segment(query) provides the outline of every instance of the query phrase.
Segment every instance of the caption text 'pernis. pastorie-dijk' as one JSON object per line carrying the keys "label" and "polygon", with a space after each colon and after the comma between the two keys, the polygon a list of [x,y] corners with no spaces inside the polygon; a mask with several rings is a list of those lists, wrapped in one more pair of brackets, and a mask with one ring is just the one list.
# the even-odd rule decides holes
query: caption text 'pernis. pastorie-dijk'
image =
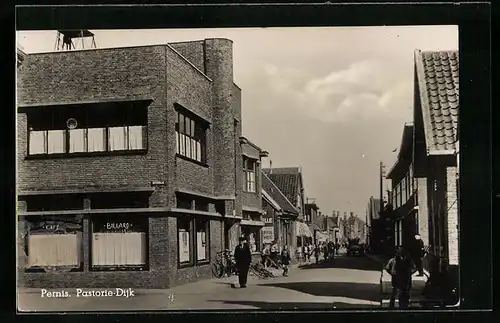
{"label": "caption text 'pernis. pastorie-dijk'", "polygon": [[108,289],[90,290],[77,288],[73,290],[68,290],[50,291],[46,289],[41,289],[41,294],[40,294],[42,298],[66,298],[75,296],[78,297],[122,297],[127,298],[135,296],[135,291],[131,288],[122,288]]}

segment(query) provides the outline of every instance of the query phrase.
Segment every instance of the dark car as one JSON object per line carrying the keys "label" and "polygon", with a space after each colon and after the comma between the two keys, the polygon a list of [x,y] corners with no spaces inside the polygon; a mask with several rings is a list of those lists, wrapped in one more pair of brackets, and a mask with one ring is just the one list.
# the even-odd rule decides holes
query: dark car
{"label": "dark car", "polygon": [[362,246],[361,246],[357,244],[353,244],[348,246],[347,253],[348,256],[358,256],[364,254],[364,250],[363,250]]}

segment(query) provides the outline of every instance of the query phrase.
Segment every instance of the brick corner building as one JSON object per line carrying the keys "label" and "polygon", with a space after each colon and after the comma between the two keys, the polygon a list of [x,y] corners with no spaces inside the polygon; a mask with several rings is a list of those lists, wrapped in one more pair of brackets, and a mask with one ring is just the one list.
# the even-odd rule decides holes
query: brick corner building
{"label": "brick corner building", "polygon": [[[23,56],[23,66],[18,71],[18,191],[19,237],[22,250],[18,267],[21,286],[50,288],[67,287],[111,287],[164,288],[208,277],[217,252],[228,246],[229,240],[237,238],[245,204],[255,205],[243,193],[241,179],[243,159],[241,138],[241,89],[234,84],[232,41],[227,39],[207,39],[161,45],[42,53]],[[261,194],[257,193],[253,200],[261,202]]]}

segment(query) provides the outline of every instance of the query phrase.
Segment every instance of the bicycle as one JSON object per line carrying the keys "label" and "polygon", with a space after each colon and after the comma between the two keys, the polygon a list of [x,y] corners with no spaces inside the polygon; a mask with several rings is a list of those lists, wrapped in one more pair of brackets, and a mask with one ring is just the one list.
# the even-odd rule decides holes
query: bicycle
{"label": "bicycle", "polygon": [[265,259],[265,267],[267,268],[272,267],[278,269],[283,269],[283,268],[280,257],[278,256],[270,256]]}
{"label": "bicycle", "polygon": [[257,263],[253,263],[255,264],[251,264],[249,268],[249,273],[262,279],[271,278],[275,277],[275,275],[273,273],[262,267],[262,265]]}
{"label": "bicycle", "polygon": [[212,266],[212,272],[213,276],[217,278],[221,278],[225,276],[229,277],[236,273],[236,269],[235,262],[232,255],[231,251],[227,249],[216,253],[216,258]]}

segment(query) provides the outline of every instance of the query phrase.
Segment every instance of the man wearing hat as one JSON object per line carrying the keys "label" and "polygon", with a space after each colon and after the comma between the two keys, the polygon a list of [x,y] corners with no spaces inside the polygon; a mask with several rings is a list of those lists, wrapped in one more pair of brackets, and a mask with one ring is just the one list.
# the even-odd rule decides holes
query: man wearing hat
{"label": "man wearing hat", "polygon": [[238,271],[239,282],[240,288],[246,288],[247,280],[249,269],[251,262],[252,257],[250,249],[245,237],[240,237],[238,246],[236,246],[234,254],[235,261],[236,263],[236,267]]}

